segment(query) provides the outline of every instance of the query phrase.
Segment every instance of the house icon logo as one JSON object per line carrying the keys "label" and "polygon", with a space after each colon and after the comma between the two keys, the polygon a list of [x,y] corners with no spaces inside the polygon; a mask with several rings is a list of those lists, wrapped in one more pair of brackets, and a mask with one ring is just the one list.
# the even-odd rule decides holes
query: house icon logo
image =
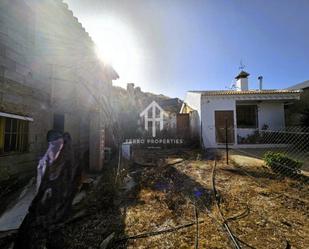
{"label": "house icon logo", "polygon": [[150,128],[152,131],[152,137],[156,137],[156,131],[159,130],[163,130],[164,118],[164,116],[168,117],[168,113],[164,111],[160,105],[156,102],[154,101],[146,107],[140,114],[140,118],[144,118],[144,124],[145,130],[149,131]]}

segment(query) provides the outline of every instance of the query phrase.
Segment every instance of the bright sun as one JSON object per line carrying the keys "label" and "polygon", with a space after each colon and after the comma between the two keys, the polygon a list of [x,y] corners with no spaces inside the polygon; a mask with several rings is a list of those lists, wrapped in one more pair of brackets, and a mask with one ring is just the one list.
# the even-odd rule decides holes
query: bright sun
{"label": "bright sun", "polygon": [[139,72],[139,66],[138,68],[140,54],[138,46],[136,41],[136,37],[132,31],[123,23],[117,19],[109,18],[105,18],[101,20],[92,20],[87,23],[91,24],[87,28],[94,41],[96,44],[96,51],[99,57],[105,62],[112,65],[119,75],[121,82],[128,82],[133,81],[138,76]]}

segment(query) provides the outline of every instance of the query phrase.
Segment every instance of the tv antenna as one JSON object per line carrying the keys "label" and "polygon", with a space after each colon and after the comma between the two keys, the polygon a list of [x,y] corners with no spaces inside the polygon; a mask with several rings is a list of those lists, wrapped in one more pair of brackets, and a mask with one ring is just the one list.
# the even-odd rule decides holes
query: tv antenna
{"label": "tv antenna", "polygon": [[243,69],[247,66],[243,64],[242,60],[240,60],[240,63],[239,70],[245,70]]}
{"label": "tv antenna", "polygon": [[236,90],[237,88],[236,84],[234,83],[236,82],[232,82],[229,86],[225,86],[225,89],[232,90]]}

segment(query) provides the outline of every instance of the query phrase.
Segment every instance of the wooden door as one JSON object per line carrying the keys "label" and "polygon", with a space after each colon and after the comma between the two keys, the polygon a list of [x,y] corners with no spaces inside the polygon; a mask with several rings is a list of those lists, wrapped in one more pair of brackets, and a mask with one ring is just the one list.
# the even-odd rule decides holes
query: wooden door
{"label": "wooden door", "polygon": [[177,135],[181,137],[189,137],[190,131],[190,127],[189,114],[182,114],[178,113],[177,116],[176,122],[177,130]]}
{"label": "wooden door", "polygon": [[226,138],[227,136],[227,141],[230,145],[234,143],[234,112],[232,111],[215,111],[215,120],[216,138],[216,142],[219,143],[226,143]]}

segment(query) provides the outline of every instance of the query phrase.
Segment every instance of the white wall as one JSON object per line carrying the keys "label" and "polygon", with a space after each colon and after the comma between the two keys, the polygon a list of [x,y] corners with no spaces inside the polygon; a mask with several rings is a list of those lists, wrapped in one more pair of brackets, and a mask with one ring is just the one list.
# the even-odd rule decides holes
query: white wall
{"label": "white wall", "polygon": [[234,113],[234,127],[236,127],[236,112],[235,99],[227,97],[202,97],[202,110],[201,114],[202,120],[202,136],[205,148],[217,147],[216,139],[215,124],[215,111],[233,111]]}
{"label": "white wall", "polygon": [[[237,128],[236,109],[236,101],[248,101],[249,99],[242,96],[201,96],[201,94],[194,93],[188,92],[186,98],[184,102],[192,108],[195,109],[200,120],[192,122],[192,117],[190,120],[190,124],[191,128],[198,129],[198,133],[202,132],[202,137],[205,148],[211,148],[218,147],[216,142],[215,121],[215,111],[234,111],[234,127]],[[258,128],[261,130],[264,124],[268,125],[269,129],[282,129],[285,125],[284,102],[271,102],[270,103],[268,99],[267,102],[258,103]],[[242,136],[252,133],[256,129],[238,129]],[[235,142],[234,146],[237,146],[237,132],[235,132]],[[252,104],[257,103],[258,99],[252,100]]]}
{"label": "white wall", "polygon": [[[261,130],[265,124],[268,125],[269,129],[274,129],[272,130],[280,129],[284,127],[285,127],[285,123],[284,104],[281,102],[263,102],[257,104],[258,110],[258,128],[238,128],[236,133],[242,137],[246,137],[249,135],[253,134],[256,129],[260,129]],[[257,103],[252,103],[255,104]]]}
{"label": "white wall", "polygon": [[248,89],[248,78],[241,78],[237,80],[236,83],[236,90],[239,91],[247,91]]}
{"label": "white wall", "polygon": [[268,125],[269,129],[280,129],[284,127],[285,127],[285,120],[284,105],[282,102],[276,103],[263,102],[258,105],[258,117],[259,129],[261,129],[265,123],[266,124]]}
{"label": "white wall", "polygon": [[241,136],[243,138],[247,137],[249,135],[253,134],[254,132],[257,128],[237,128],[237,135]]}

